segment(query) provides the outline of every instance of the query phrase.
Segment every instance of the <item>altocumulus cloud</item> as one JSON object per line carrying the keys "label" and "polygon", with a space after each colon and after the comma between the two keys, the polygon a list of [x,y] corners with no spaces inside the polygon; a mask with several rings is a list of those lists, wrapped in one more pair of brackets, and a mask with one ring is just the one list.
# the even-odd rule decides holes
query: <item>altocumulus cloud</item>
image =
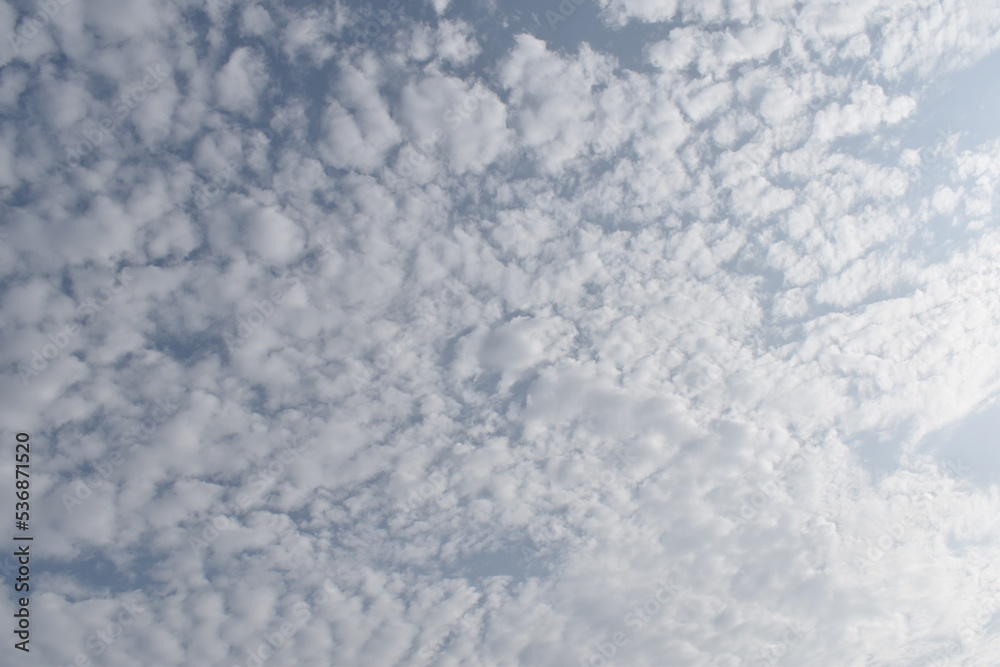
{"label": "altocumulus cloud", "polygon": [[1000,240],[995,217],[1000,150],[992,85],[1000,44],[1000,7],[963,1],[711,2],[600,0],[519,7],[439,0],[408,3],[132,3],[108,8],[70,0],[0,7],[0,28],[9,38],[0,75],[0,181],[5,207],[0,235],[3,429],[31,433],[33,542],[47,560],[32,582],[32,657],[38,664],[179,665],[791,665],[990,664],[1000,652],[994,632],[999,504],[995,462],[969,434],[960,455],[935,442],[994,409],[1000,378]]}

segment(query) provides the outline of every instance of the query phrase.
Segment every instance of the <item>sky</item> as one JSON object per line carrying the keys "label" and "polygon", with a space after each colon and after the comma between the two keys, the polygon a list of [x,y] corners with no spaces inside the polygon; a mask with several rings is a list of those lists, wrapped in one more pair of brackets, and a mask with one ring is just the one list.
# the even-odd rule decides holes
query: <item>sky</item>
{"label": "sky", "polygon": [[[1000,236],[995,209],[1000,161],[1000,6],[968,0],[626,0],[293,2],[44,0],[0,3],[0,362],[1,512],[14,512],[15,433],[31,435],[31,653],[19,651],[6,628],[3,665],[458,667],[986,666],[1000,664],[1000,355]],[[0,556],[3,618],[19,609],[10,557]]]}

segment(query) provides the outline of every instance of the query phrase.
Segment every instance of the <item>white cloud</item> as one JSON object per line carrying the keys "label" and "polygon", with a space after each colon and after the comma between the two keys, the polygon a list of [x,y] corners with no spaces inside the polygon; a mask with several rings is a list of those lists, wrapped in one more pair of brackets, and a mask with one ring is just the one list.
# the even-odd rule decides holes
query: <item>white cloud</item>
{"label": "white cloud", "polygon": [[[581,664],[612,646],[621,665],[737,665],[783,654],[789,664],[864,661],[918,665],[953,645],[969,665],[991,660],[996,642],[974,617],[994,599],[996,489],[925,448],[925,438],[989,403],[997,388],[998,236],[992,225],[1000,143],[986,131],[945,132],[937,119],[972,108],[934,107],[956,72],[996,48],[997,11],[984,5],[865,2],[797,7],[792,1],[711,3],[608,0],[597,9],[608,25],[679,20],[681,24],[606,30],[581,9],[551,32],[546,20],[443,2],[415,8],[283,7],[215,2],[192,15],[164,6],[127,9],[70,3],[0,71],[0,105],[11,122],[0,133],[0,183],[9,205],[0,237],[6,380],[0,387],[2,422],[30,432],[45,456],[32,462],[33,531],[51,558],[32,595],[55,634],[36,629],[32,649],[44,664],[72,664],[78,654],[112,664],[246,664],[264,650],[267,664]],[[152,64],[170,73],[72,166],[67,158]],[[87,638],[111,624],[124,600],[141,595],[145,611],[97,656]],[[97,302],[124,269],[135,279]],[[678,588],[667,602],[655,597],[666,575]],[[15,30],[15,13],[0,8],[0,22]]]}
{"label": "white cloud", "polygon": [[241,30],[247,35],[263,36],[274,28],[274,23],[266,8],[259,5],[248,5],[243,10],[241,16]]}
{"label": "white cloud", "polygon": [[534,150],[548,170],[556,170],[583,150],[592,131],[589,119],[595,111],[593,100],[583,92],[588,86],[596,84],[610,73],[610,64],[600,55],[584,47],[580,59],[575,62],[565,62],[556,54],[548,51],[540,40],[527,35],[518,35],[516,46],[502,67],[501,75],[504,86],[511,91],[510,100],[512,119],[524,145]]}
{"label": "white cloud", "polygon": [[362,71],[345,64],[336,85],[340,98],[330,100],[323,112],[322,121],[323,137],[319,145],[320,154],[325,162],[339,168],[372,171],[382,165],[389,150],[399,142],[400,132],[373,80],[366,75],[375,73]]}
{"label": "white cloud", "polygon": [[678,9],[678,0],[601,0],[600,4],[606,17],[614,24],[623,25],[630,19],[637,19],[648,22],[668,21],[674,17]]}
{"label": "white cloud", "polygon": [[[476,164],[484,165],[493,162],[508,145],[510,132],[506,129],[506,109],[494,93],[478,82],[470,86],[458,78],[435,76],[412,82],[402,91],[402,119],[409,127],[412,139],[412,148],[419,153],[420,160],[432,159],[439,149],[455,169],[463,172]],[[406,164],[417,165],[417,160],[410,157]]]}
{"label": "white cloud", "polygon": [[429,0],[430,4],[438,15],[444,14],[450,4],[451,0]]}
{"label": "white cloud", "polygon": [[438,30],[438,51],[443,59],[449,62],[460,65],[467,64],[481,52],[481,48],[470,26],[463,21],[443,21]]}
{"label": "white cloud", "polygon": [[256,115],[260,94],[268,87],[268,75],[266,65],[261,57],[248,48],[242,47],[233,51],[228,60],[216,76],[217,101],[223,109],[247,115],[252,117]]}

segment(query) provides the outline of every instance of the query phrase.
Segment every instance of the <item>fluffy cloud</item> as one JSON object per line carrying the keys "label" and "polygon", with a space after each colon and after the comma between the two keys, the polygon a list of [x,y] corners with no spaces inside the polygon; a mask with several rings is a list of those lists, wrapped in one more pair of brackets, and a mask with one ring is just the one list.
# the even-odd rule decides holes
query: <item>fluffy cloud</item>
{"label": "fluffy cloud", "polygon": [[284,7],[216,2],[192,12],[175,5],[83,6],[0,8],[0,23],[12,34],[0,73],[0,180],[8,205],[0,235],[4,339],[0,410],[5,427],[32,434],[32,532],[47,561],[33,581],[31,604],[47,624],[33,628],[32,650],[42,664],[462,664],[673,665],[850,664],[986,664],[997,651],[990,625],[997,603],[995,478],[956,459],[946,440],[974,413],[995,406],[1000,238],[993,224],[1000,148],[996,135],[963,126],[961,110],[993,102],[980,94],[1000,23],[996,9],[967,3],[603,1],[550,26],[540,6],[534,19],[489,4],[437,2]]}

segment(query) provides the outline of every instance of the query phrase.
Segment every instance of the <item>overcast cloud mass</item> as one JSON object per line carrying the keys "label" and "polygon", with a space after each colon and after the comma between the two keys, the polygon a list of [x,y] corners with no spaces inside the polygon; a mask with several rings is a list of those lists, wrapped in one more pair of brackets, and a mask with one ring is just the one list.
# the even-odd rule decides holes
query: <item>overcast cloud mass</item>
{"label": "overcast cloud mass", "polygon": [[372,2],[0,1],[0,190],[2,517],[14,513],[14,433],[32,434],[32,652],[13,649],[14,573],[4,555],[0,663],[13,665],[289,667],[492,666],[994,666],[1000,663],[1000,236],[995,209],[1000,161],[1000,4],[967,0],[541,0],[376,0]]}

